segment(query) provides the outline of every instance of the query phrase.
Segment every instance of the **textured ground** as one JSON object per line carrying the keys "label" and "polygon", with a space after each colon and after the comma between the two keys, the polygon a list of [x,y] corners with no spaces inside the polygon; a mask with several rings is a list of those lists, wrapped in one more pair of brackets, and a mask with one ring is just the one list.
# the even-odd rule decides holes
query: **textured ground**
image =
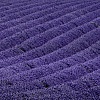
{"label": "textured ground", "polygon": [[50,1],[51,0],[37,0],[35,3],[35,0],[28,0],[22,1],[14,0],[8,1],[10,0],[5,0],[0,3],[0,100],[100,100],[100,0],[57,0],[59,1],[54,0]]}

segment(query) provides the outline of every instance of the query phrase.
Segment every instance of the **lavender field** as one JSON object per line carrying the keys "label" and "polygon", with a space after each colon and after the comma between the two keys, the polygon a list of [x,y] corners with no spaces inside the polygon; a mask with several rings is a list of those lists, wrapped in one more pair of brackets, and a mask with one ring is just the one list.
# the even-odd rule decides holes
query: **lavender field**
{"label": "lavender field", "polygon": [[100,100],[100,0],[4,0],[0,2],[0,100]]}

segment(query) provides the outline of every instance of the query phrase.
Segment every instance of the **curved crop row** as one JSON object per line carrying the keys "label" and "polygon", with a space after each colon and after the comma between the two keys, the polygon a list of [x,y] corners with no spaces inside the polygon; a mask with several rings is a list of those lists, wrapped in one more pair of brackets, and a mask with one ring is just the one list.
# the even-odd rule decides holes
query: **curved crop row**
{"label": "curved crop row", "polygon": [[[18,19],[17,20],[13,20],[9,22],[10,21],[0,24],[2,26],[1,28],[2,28],[3,31],[3,27],[4,29],[8,27],[10,27],[12,22],[13,23],[13,25],[15,24],[15,25],[17,25],[17,23],[19,23],[20,22],[20,17],[18,22]],[[67,4],[67,6],[65,7],[74,6],[80,4],[80,3],[71,3],[71,4]],[[94,3],[94,4],[98,2],[90,2],[90,4],[93,4]],[[26,17],[28,17],[27,15]],[[6,25],[6,24],[8,24]],[[88,3],[89,4],[89,3]],[[58,12],[59,12],[59,11]],[[30,16],[29,16],[30,17]],[[23,20],[23,19],[22,19]],[[15,23],[16,23],[16,24]],[[7,26],[8,25],[8,26]]]}
{"label": "curved crop row", "polygon": [[[34,26],[36,27],[30,29],[30,28],[27,30],[26,30],[27,32],[24,31],[13,35],[10,37],[8,37],[0,41],[1,50],[4,50],[13,46],[17,44],[19,44],[24,41],[30,37],[34,36],[36,34],[40,34],[38,33],[44,32],[49,29],[55,27],[60,26],[58,25],[64,24],[70,21],[71,20],[76,18],[75,14],[79,13],[79,11],[76,11],[76,13],[75,11],[73,15],[73,11],[71,14],[67,14],[61,17],[56,19],[49,22],[47,22],[43,24],[36,26],[38,27]],[[81,14],[80,12],[80,17],[82,14],[86,14],[86,12],[85,11],[86,9],[87,13],[89,9],[90,11],[91,7],[92,9],[93,12],[93,8],[94,6],[94,10],[98,9],[99,6],[100,8],[99,4],[97,5],[95,5],[93,6],[85,9],[85,10],[84,9],[82,13],[82,10],[80,10]],[[13,32],[11,28],[9,31],[9,32],[14,33],[16,32],[14,31],[19,29],[18,28],[16,29],[17,28],[12,29],[14,30]],[[1,31],[1,36],[2,34],[1,38],[3,35],[3,37],[7,35],[4,35]],[[10,34],[7,32],[2,31],[5,33],[8,35]],[[77,8],[75,5],[76,9],[77,9],[78,9],[78,5]],[[75,9],[74,7],[71,9]],[[26,27],[24,28],[26,29]],[[23,29],[22,27],[21,29]],[[32,42],[31,40],[30,42]],[[80,5],[79,6],[80,8]],[[81,6],[82,8],[82,5]],[[79,17],[79,14],[78,15]]]}
{"label": "curved crop row", "polygon": [[[54,61],[61,59],[65,56],[64,53],[64,51],[67,57],[68,56],[69,56],[79,51],[78,50],[78,49],[81,50],[86,46],[83,47],[82,48],[82,44],[79,43],[80,46],[78,47],[78,44],[76,42],[72,42],[76,44],[74,45],[72,43],[71,46],[69,43],[67,48],[66,50],[66,46],[63,48],[59,50],[54,52],[52,51],[57,50],[58,47],[58,49],[61,48],[56,45],[58,44],[53,45],[52,41],[50,42],[49,40],[47,43],[42,46],[39,47],[23,54],[15,57],[12,57],[6,60],[5,58],[5,60],[1,60],[0,62],[2,65],[2,67],[6,65],[9,65],[14,64],[19,62],[23,62],[24,61],[29,60],[42,56],[48,54],[45,58],[44,56],[43,58],[44,60],[48,58],[49,59],[48,63]],[[88,15],[84,17],[84,16],[79,19],[79,18],[77,19],[82,20],[82,22],[80,21],[77,22],[77,21],[74,22],[78,24],[77,25],[79,24],[80,25],[86,22],[90,21],[99,15],[100,13],[96,13],[100,11],[99,10],[95,11],[94,13],[88,14],[86,14]],[[94,38],[94,40],[98,39],[96,40],[100,39],[99,36],[99,28],[95,31],[93,31],[93,33],[92,33],[91,32],[87,34],[94,34],[93,35],[97,37],[98,38]],[[93,43],[95,41],[91,41],[90,42],[86,47],[88,47],[88,45],[91,45],[91,42]],[[77,48],[75,51],[73,49],[74,48]],[[54,53],[49,54],[47,53],[49,53],[52,52]],[[91,40],[93,37],[90,38],[90,39]],[[82,41],[82,39],[80,38],[81,40],[79,41]],[[59,56],[55,56],[57,55],[59,54]],[[94,33],[97,33],[97,35],[95,34]],[[91,17],[89,16],[92,15]],[[72,45],[73,45],[73,48],[72,47]],[[70,52],[68,53],[65,52]],[[71,52],[71,48],[72,50]],[[61,56],[60,54],[61,52]],[[67,50],[69,51],[66,51]]]}
{"label": "curved crop row", "polygon": [[[23,51],[19,52],[19,50],[24,50],[24,52],[25,52],[40,46],[42,45],[53,38],[55,39],[51,40],[55,43],[55,41],[64,45],[67,44],[72,41],[76,38],[77,38],[83,34],[85,34],[85,33],[90,31],[98,27],[99,26],[100,18],[98,18],[94,19],[94,20],[84,24],[74,29],[67,32],[66,30],[67,30],[66,26],[65,24],[60,26],[59,27],[54,29],[50,31],[50,30],[46,32],[42,33],[39,35],[37,35],[31,38],[19,45],[13,48],[11,48],[5,51],[0,52],[0,59],[3,59],[8,57],[12,57],[17,55],[19,54],[17,53],[22,54]],[[9,43],[8,45],[8,47],[10,43],[9,42],[14,43],[13,41],[11,42],[12,41],[7,42]],[[6,44],[4,41],[5,45],[6,47]],[[1,46],[3,45],[4,48],[4,44],[1,45]],[[21,38],[20,38],[21,40],[23,39]],[[62,27],[62,31],[61,29]],[[59,35],[61,36],[58,36]],[[16,44],[16,41],[15,42]],[[22,49],[19,49],[20,48]]]}
{"label": "curved crop row", "polygon": [[[73,90],[77,91],[75,90],[78,89],[77,85],[78,84],[78,87],[80,85],[81,86],[81,83],[84,82],[80,80],[88,78],[87,79],[88,79],[92,80],[89,78],[88,77],[90,76],[91,78],[93,78],[91,77],[95,78],[95,81],[100,81],[100,79],[96,80],[98,78],[100,78],[99,68],[100,68],[100,57],[98,57],[98,58],[92,61],[83,63],[83,64],[72,66],[74,67],[67,68],[65,69],[50,75],[48,75],[39,79],[35,80],[34,80],[35,78],[31,80],[31,78],[35,77],[37,76],[30,76],[30,82],[29,80],[27,81],[25,80],[26,78],[24,80],[23,77],[19,77],[18,79],[22,78],[24,81],[20,80],[22,81],[19,80],[19,81],[15,79],[15,82],[13,77],[13,80],[10,79],[6,80],[1,80],[0,85],[2,86],[0,90],[1,93],[16,92],[30,90],[35,89],[33,90],[38,89],[47,88],[53,86],[64,83],[65,82],[70,82],[67,84],[73,88]],[[92,76],[91,75],[92,71],[94,73],[95,71],[96,69],[97,71],[97,73],[93,74],[95,75],[93,76]],[[95,83],[98,85],[99,85],[99,83]],[[94,77],[95,76],[96,76],[97,74],[97,77]],[[86,76],[86,77],[84,76],[85,74]],[[77,82],[77,83],[76,85],[75,83]],[[94,82],[91,83],[94,84]],[[87,88],[86,85],[85,88]],[[83,90],[81,88],[79,89]],[[99,74],[99,77],[98,75],[98,73]],[[82,77],[81,79],[79,78]],[[74,80],[76,81],[71,81]],[[89,73],[91,74],[88,74]]]}
{"label": "curved crop row", "polygon": [[[49,17],[49,20],[50,18],[54,17],[55,19],[56,17],[53,16],[56,14],[56,16],[58,15],[58,17],[61,16],[63,14],[67,13],[67,12],[72,11],[70,10],[71,8],[66,8],[67,7],[78,5],[77,3],[74,4],[74,3],[73,4],[71,3],[71,4],[66,4],[66,7],[62,9],[65,9],[66,8],[66,10],[64,11],[64,10],[61,9],[61,11],[60,10],[49,13],[48,14],[44,15],[44,17],[43,16],[40,16],[40,18],[34,19],[34,21],[33,21],[34,13],[25,16],[16,20],[13,20],[3,23],[0,24],[1,26],[0,26],[0,30],[6,29],[10,27],[12,27],[17,25],[18,28],[18,24],[21,24],[20,26],[26,23],[26,22],[28,23],[31,22],[31,21],[35,23],[40,21],[40,20],[45,20],[45,18],[47,16],[47,19]],[[52,13],[54,13],[53,15]],[[61,15],[59,15],[61,13]],[[68,11],[65,11],[68,10]],[[52,16],[52,17],[49,16]],[[40,19],[40,20],[37,20]],[[92,4],[92,3],[91,3]],[[74,9],[73,10],[74,10]],[[40,12],[41,13],[41,12]],[[43,17],[43,18],[42,17]],[[42,18],[42,19],[41,19]],[[34,22],[35,21],[35,22]]]}
{"label": "curved crop row", "polygon": [[18,73],[22,73],[20,72],[24,73],[24,71],[26,71],[35,68],[39,69],[41,69],[37,67],[44,67],[48,66],[49,67],[50,65],[51,69],[53,66],[54,68],[57,67],[59,68],[57,69],[65,67],[70,67],[77,64],[82,63],[89,60],[94,58],[98,56],[100,53],[100,48],[99,50],[100,44],[99,46],[100,41],[98,41],[98,42],[94,44],[88,48],[73,55],[67,58],[65,58],[61,60],[51,63],[48,65],[42,65],[46,63],[40,62],[40,60],[32,60],[21,63],[20,63],[10,66],[3,68],[0,69],[0,77],[4,78],[7,77],[14,75]]}
{"label": "curved crop row", "polygon": [[[44,9],[44,6],[46,8],[51,7],[55,5],[60,5],[64,3],[60,3],[56,2],[58,3],[45,4],[46,5],[36,6],[33,4],[28,5],[15,8],[11,9],[1,12],[0,13],[0,17],[9,16],[7,15],[14,14],[21,11],[21,12],[25,10],[33,8],[35,9],[42,10],[40,8]],[[1,10],[1,9],[0,8],[0,10]]]}
{"label": "curved crop row", "polygon": [[[7,16],[1,17],[0,23],[3,23],[15,19],[21,18],[27,16],[28,15],[34,14],[33,19],[36,19],[47,14],[51,13],[51,12],[57,11],[66,7],[68,4],[61,4],[61,5],[56,5],[52,7],[48,7],[47,9],[45,9],[45,6],[43,8],[40,7],[40,9],[29,8],[31,9],[24,10]],[[41,10],[42,9],[42,10]]]}

